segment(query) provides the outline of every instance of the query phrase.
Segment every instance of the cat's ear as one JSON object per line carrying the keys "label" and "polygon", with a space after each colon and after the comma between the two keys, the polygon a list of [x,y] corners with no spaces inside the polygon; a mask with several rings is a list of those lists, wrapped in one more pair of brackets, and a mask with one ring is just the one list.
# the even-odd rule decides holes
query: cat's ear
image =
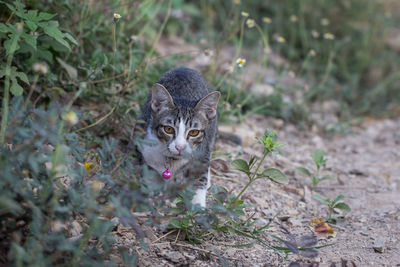
{"label": "cat's ear", "polygon": [[163,110],[173,108],[174,106],[173,100],[171,96],[167,90],[163,85],[157,83],[156,82],[152,88],[152,92],[151,107],[153,111],[153,112],[158,113]]}
{"label": "cat's ear", "polygon": [[206,118],[210,120],[214,118],[216,116],[218,103],[220,96],[220,92],[216,91],[211,93],[210,93],[199,101],[196,106],[195,109],[199,112],[205,115]]}

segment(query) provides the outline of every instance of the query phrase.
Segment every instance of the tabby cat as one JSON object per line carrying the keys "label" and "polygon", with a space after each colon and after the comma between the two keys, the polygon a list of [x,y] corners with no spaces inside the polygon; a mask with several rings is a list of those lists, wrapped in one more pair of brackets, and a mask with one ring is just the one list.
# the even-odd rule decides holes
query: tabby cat
{"label": "tabby cat", "polygon": [[200,73],[188,68],[175,68],[165,73],[153,87],[147,101],[142,109],[142,119],[145,123],[144,128],[146,132],[139,150],[143,158],[144,163],[154,170],[165,179],[172,177],[175,181],[185,181],[189,179],[194,182],[195,194],[191,203],[206,207],[206,192],[210,185],[210,169],[209,165],[217,133],[217,109],[220,93],[216,91],[209,93],[209,86]]}

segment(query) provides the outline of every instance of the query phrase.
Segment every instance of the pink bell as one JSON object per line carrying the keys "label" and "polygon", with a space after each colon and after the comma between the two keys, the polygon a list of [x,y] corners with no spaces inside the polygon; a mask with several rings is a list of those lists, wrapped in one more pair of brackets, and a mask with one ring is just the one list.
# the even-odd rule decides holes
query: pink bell
{"label": "pink bell", "polygon": [[172,173],[170,171],[168,167],[162,174],[162,177],[167,180],[171,178],[172,177]]}

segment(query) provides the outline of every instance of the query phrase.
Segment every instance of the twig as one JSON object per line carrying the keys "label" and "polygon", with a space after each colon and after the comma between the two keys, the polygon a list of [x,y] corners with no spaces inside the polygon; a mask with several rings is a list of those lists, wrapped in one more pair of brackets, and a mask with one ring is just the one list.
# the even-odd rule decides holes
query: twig
{"label": "twig", "polygon": [[180,234],[181,230],[180,228],[178,232],[178,233],[175,239],[174,243],[176,243]]}
{"label": "twig", "polygon": [[165,234],[153,241],[152,242],[151,244],[153,244],[160,240],[176,231],[178,229],[174,229],[169,232]]}

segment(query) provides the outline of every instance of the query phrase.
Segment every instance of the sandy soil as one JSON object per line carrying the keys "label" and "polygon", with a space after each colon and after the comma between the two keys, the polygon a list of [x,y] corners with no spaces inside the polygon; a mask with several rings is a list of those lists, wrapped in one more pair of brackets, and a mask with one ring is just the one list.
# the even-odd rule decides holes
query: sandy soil
{"label": "sandy soil", "polygon": [[[320,249],[317,257],[308,259],[300,255],[290,254],[287,260],[283,261],[277,253],[257,243],[250,247],[237,248],[232,245],[248,244],[251,240],[232,234],[212,234],[201,245],[193,245],[177,237],[176,232],[164,237],[164,233],[155,228],[145,227],[150,248],[136,250],[141,255],[139,266],[211,266],[215,265],[230,266],[287,266],[292,262],[296,262],[303,266],[329,266],[333,263],[344,266],[400,266],[400,119],[376,121],[371,120],[351,129],[352,133],[345,136],[328,137],[318,132],[306,132],[298,130],[294,126],[275,119],[267,119],[261,116],[252,116],[240,125],[220,125],[220,132],[231,132],[241,137],[244,145],[238,146],[220,140],[217,144],[216,150],[228,152],[242,151],[244,159],[252,154],[261,155],[261,146],[255,143],[254,136],[260,136],[267,127],[276,130],[280,140],[286,144],[279,154],[275,154],[265,162],[265,166],[281,168],[290,180],[288,185],[279,185],[263,180],[256,181],[244,195],[244,199],[255,206],[246,212],[253,215],[261,226],[269,221],[275,214],[280,213],[266,232],[283,236],[279,225],[284,225],[296,238],[314,233],[309,225],[311,220],[326,216],[328,211],[324,205],[312,198],[309,188],[311,182],[294,169],[300,165],[311,169],[315,168],[309,155],[317,148],[325,150],[328,158],[326,173],[334,175],[336,179],[321,182],[317,189],[319,193],[332,198],[342,193],[353,210],[335,225],[330,224],[337,232],[337,236],[318,235],[318,246],[331,245]],[[237,192],[245,185],[246,177],[239,172],[222,170],[220,161],[213,170],[212,180],[214,184],[221,185]],[[117,242],[138,246],[132,231],[117,233]],[[225,159],[228,164],[230,159]]]}
{"label": "sandy soil", "polygon": [[[314,166],[310,155],[316,148],[323,149],[326,153],[328,160],[325,173],[333,175],[335,179],[321,182],[316,191],[332,199],[342,193],[345,197],[344,201],[351,206],[352,211],[331,227],[337,231],[337,235],[318,234],[318,246],[330,245],[318,250],[318,256],[311,259],[291,253],[285,261],[276,252],[257,243],[250,247],[237,247],[253,241],[234,234],[211,233],[201,245],[190,244],[175,233],[170,234],[151,227],[143,226],[147,239],[148,249],[139,247],[133,231],[118,225],[116,237],[117,243],[132,247],[140,255],[139,266],[290,266],[336,266],[395,266],[400,266],[400,118],[389,120],[366,120],[358,126],[351,127],[349,135],[329,137],[314,126],[312,131],[301,131],[293,125],[279,120],[253,115],[240,125],[219,125],[220,132],[233,133],[242,139],[241,147],[222,139],[217,142],[216,151],[230,153],[243,152],[242,158],[248,158],[252,155],[261,156],[262,148],[255,141],[255,136],[261,136],[267,127],[277,131],[280,141],[286,144],[278,154],[273,155],[266,160],[265,167],[275,167],[281,169],[289,179],[289,185],[278,185],[266,180],[258,180],[246,191],[243,198],[255,207],[245,211],[256,220],[256,225],[262,226],[269,222],[274,215],[279,214],[266,232],[284,237],[280,225],[286,227],[299,241],[302,236],[314,234],[309,222],[328,215],[328,208],[313,198],[310,189],[311,181],[295,170],[301,166],[314,170]],[[227,157],[212,165],[212,183],[225,187],[238,193],[245,184],[247,179],[244,174],[228,169],[231,159]],[[243,73],[243,79],[248,80],[247,87],[255,94],[268,92],[270,88],[269,81],[276,81],[278,75],[271,69],[261,70],[256,66],[248,65]],[[183,46],[193,52],[193,60],[183,63],[199,70],[212,60],[197,47],[189,47],[168,42],[164,40],[157,49],[160,54],[181,53]],[[312,118],[323,126],[339,122],[333,113],[340,107],[333,100],[312,108]],[[281,86],[288,88],[299,88],[284,96],[289,101],[300,98],[296,95],[307,89],[307,83],[290,75],[281,80]],[[229,64],[230,59],[229,49],[223,49],[218,59],[220,67]],[[251,84],[254,80],[249,75],[260,71],[264,74],[263,83],[258,85]],[[144,221],[147,214],[139,214],[139,221]],[[271,60],[281,64],[279,59],[272,56]],[[274,242],[268,236],[264,235],[265,241]]]}

